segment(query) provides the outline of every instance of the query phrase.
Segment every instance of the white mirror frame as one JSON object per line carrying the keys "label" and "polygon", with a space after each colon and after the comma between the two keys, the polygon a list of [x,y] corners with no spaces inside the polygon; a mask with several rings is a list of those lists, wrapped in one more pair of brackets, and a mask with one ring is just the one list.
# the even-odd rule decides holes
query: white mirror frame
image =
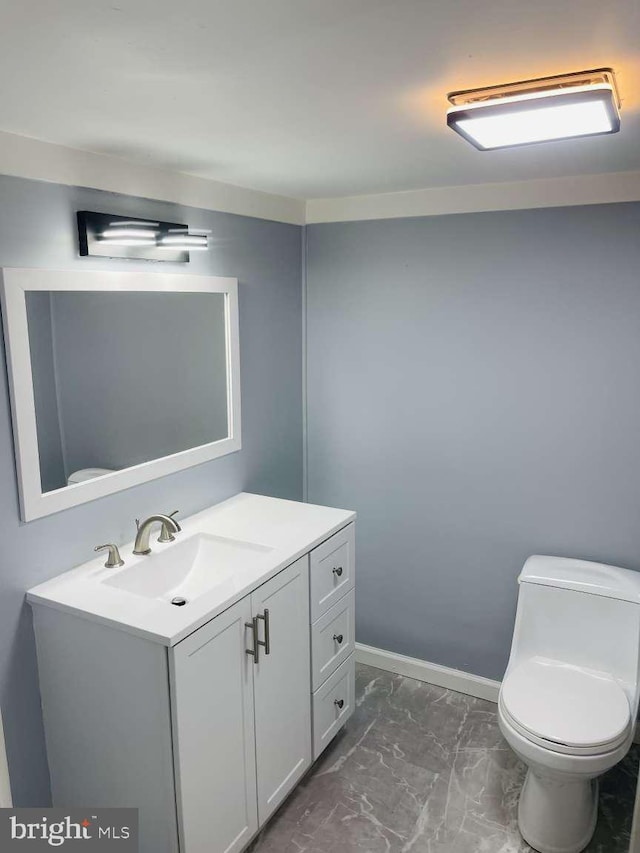
{"label": "white mirror frame", "polygon": [[[1,272],[5,342],[12,408],[13,428],[22,519],[29,521],[117,492],[216,458],[241,449],[241,414],[237,278],[211,277],[150,272],[58,271],[39,269],[4,268]],[[42,493],[33,386],[26,308],[26,291],[127,291],[205,293],[223,293],[225,297],[226,350],[229,435],[222,439],[111,473],[95,479]]]}

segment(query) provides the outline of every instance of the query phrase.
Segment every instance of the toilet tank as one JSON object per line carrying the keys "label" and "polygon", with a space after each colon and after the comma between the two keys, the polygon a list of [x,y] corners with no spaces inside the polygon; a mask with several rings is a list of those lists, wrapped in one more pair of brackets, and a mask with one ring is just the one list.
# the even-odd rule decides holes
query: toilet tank
{"label": "toilet tank", "polygon": [[615,677],[626,691],[633,708],[637,706],[640,642],[640,573],[593,562],[536,555],[527,559],[519,579],[519,594],[509,668],[524,659],[537,656],[606,673]]}

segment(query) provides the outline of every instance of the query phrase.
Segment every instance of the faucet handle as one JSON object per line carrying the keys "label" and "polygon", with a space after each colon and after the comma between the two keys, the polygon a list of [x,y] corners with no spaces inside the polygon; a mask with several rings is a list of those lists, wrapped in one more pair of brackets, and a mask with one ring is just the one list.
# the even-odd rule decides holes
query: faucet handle
{"label": "faucet handle", "polygon": [[[166,543],[170,542],[175,541],[175,537],[172,532],[164,522],[162,525],[161,533],[157,541],[160,543]],[[180,512],[178,509],[172,512],[167,514],[167,518],[172,518]],[[175,532],[180,532],[181,529],[179,524],[175,522],[177,529]]]}
{"label": "faucet handle", "polygon": [[103,544],[95,547],[93,551],[98,552],[104,550],[108,550],[109,554],[107,560],[104,564],[105,568],[111,568],[123,566],[124,562],[121,557],[117,545],[113,544]]}

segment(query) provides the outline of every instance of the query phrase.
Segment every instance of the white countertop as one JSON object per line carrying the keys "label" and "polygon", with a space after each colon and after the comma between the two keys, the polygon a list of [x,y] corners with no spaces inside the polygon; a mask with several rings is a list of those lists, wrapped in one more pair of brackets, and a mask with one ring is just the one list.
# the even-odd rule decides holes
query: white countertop
{"label": "white countertop", "polygon": [[[192,535],[202,533],[262,545],[270,549],[254,561],[250,570],[243,571],[182,607],[174,607],[165,600],[144,597],[104,583],[123,568],[105,569],[105,554],[29,590],[26,599],[34,605],[44,605],[73,613],[171,647],[251,592],[278,572],[356,518],[355,512],[251,494],[242,493],[179,522],[183,528],[174,543],[158,544],[152,536],[152,550],[165,552]],[[127,570],[150,557],[133,555],[133,541],[119,549]]]}

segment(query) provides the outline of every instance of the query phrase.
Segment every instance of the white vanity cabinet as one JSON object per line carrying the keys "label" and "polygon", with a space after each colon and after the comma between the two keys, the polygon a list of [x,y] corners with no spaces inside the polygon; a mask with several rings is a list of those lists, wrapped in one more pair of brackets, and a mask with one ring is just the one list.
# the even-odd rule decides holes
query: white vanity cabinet
{"label": "white vanity cabinet", "polygon": [[[241,853],[349,718],[354,706],[354,513],[251,495],[241,495],[185,522],[176,542],[153,551],[159,555],[172,553],[192,535],[222,536],[229,531],[239,540],[275,543],[260,546],[254,574],[238,574],[210,594],[175,608],[169,600],[136,598],[109,583],[116,572],[95,561],[28,591],[33,610],[44,723],[54,805],[59,807],[126,806],[139,808],[140,853]],[[126,565],[149,572],[153,557],[133,558],[127,545],[122,551]],[[79,606],[84,595],[94,612]]]}
{"label": "white vanity cabinet", "polygon": [[182,849],[188,853],[230,853],[241,850],[287,795],[311,763],[310,709],[308,699],[309,671],[309,628],[308,557],[302,558],[170,650],[170,668],[179,827]]}

